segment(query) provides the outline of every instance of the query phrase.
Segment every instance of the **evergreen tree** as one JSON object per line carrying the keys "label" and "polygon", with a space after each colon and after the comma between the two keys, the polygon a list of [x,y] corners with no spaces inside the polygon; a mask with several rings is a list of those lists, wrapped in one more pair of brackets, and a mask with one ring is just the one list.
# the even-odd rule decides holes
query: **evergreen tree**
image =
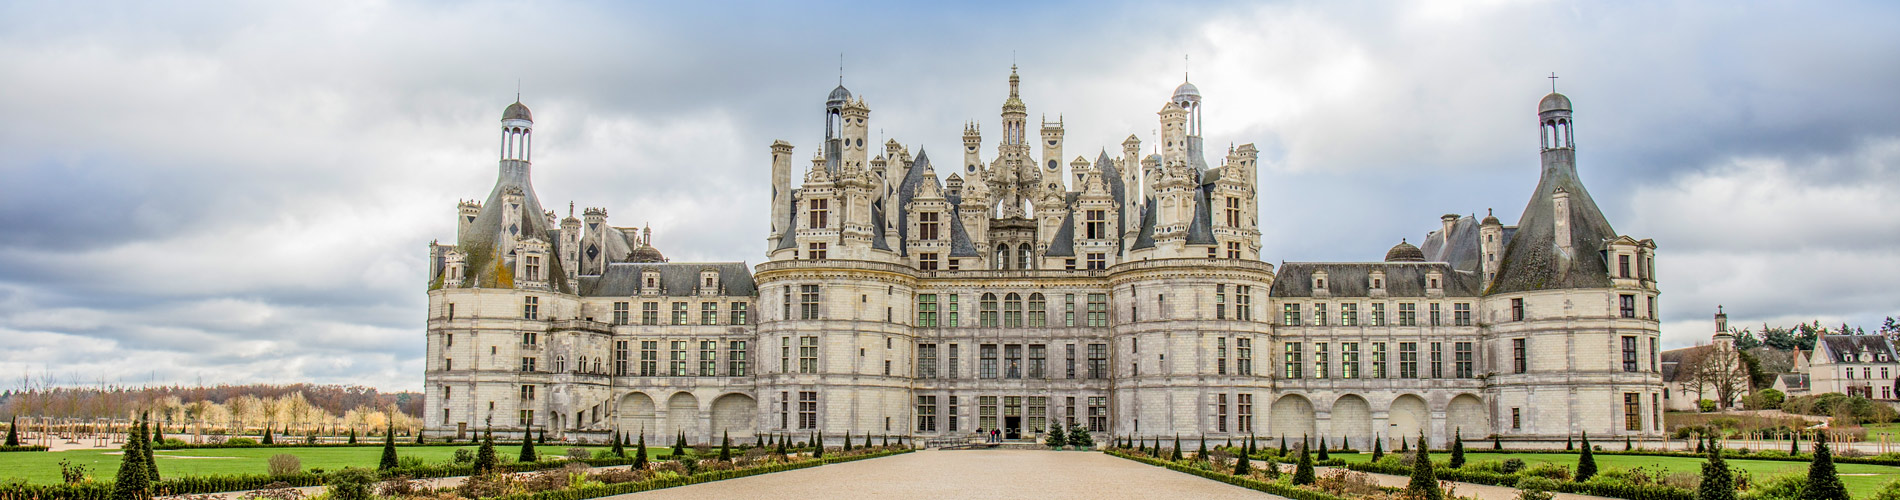
{"label": "evergreen tree", "polygon": [[848,430],[844,435],[842,446],[842,451],[847,452],[851,451],[853,448],[851,435]]}
{"label": "evergreen tree", "polygon": [[273,439],[273,433],[271,427],[267,425],[264,429],[261,444],[270,445],[274,444]]}
{"label": "evergreen tree", "polygon": [[1200,437],[1200,444],[1195,457],[1198,460],[1206,460],[1208,456],[1208,451],[1205,434]]}
{"label": "evergreen tree", "polygon": [[1371,459],[1372,462],[1377,462],[1384,457],[1384,453],[1382,440],[1375,437],[1373,441],[1373,447]]}
{"label": "evergreen tree", "polygon": [[1400,439],[1401,444],[1401,448],[1400,453],[1405,454],[1410,453],[1410,440]]}
{"label": "evergreen tree", "polygon": [[388,429],[378,469],[386,471],[394,469],[399,466],[395,442],[395,434],[393,428],[393,424],[391,424]]}
{"label": "evergreen tree", "polygon": [[1849,496],[1836,471],[1826,438],[1818,437],[1814,440],[1813,456],[1808,473],[1808,479],[1801,496],[1801,500],[1848,500]]}
{"label": "evergreen tree", "polygon": [[1258,452],[1257,439],[1251,432],[1247,440],[1246,449],[1246,454],[1253,454]]}
{"label": "evergreen tree", "polygon": [[1799,448],[1798,444],[1800,436],[1799,432],[1791,433],[1791,443],[1790,456],[1798,456],[1799,452]]}
{"label": "evergreen tree", "polygon": [[[1697,500],[1733,500],[1737,498],[1732,474],[1721,455],[1719,445],[1711,435],[1709,439],[1709,456],[1707,460],[1702,466],[1702,478],[1696,496]],[[1699,447],[1702,441],[1698,439]]]}
{"label": "evergreen tree", "polygon": [[477,451],[474,466],[475,475],[483,475],[495,472],[498,464],[498,460],[493,443],[492,429],[486,429],[484,433],[481,444]]}
{"label": "evergreen tree", "polygon": [[685,458],[687,443],[682,429],[678,433],[676,441],[673,447],[673,459],[677,460]]}
{"label": "evergreen tree", "polygon": [[872,446],[871,436],[867,433],[864,437],[864,443],[860,448],[868,448]]}
{"label": "evergreen tree", "polygon": [[1284,457],[1288,456],[1290,450],[1288,445],[1288,441],[1283,433],[1280,437],[1280,445],[1279,456]]}
{"label": "evergreen tree", "polygon": [[1632,451],[1634,450],[1632,438],[1626,436],[1626,451]]}
{"label": "evergreen tree", "polygon": [[719,452],[718,461],[731,463],[731,441],[728,430],[722,433],[722,444]]}
{"label": "evergreen tree", "polygon": [[631,469],[640,470],[647,468],[648,462],[648,457],[647,448],[644,441],[644,431],[638,438],[634,460]]}
{"label": "evergreen tree", "polygon": [[545,445],[547,442],[547,435],[545,427],[539,432],[537,444],[541,444]]}
{"label": "evergreen tree", "polygon": [[1570,451],[1575,450],[1574,444],[1572,438],[1566,434],[1566,448],[1565,446],[1566,451]]}
{"label": "evergreen tree", "polygon": [[1454,437],[1454,441],[1451,452],[1451,457],[1448,464],[1450,468],[1455,469],[1461,468],[1465,463],[1465,458],[1464,447],[1462,442],[1461,429],[1455,429]]}
{"label": "evergreen tree", "polygon": [[1419,448],[1413,462],[1413,471],[1409,482],[1406,488],[1406,497],[1421,500],[1443,500],[1443,492],[1440,488],[1430,456],[1429,447],[1422,433],[1418,439]]}
{"label": "evergreen tree", "polygon": [[5,446],[20,446],[20,439],[18,431],[18,421],[16,416],[11,419],[9,424],[8,431],[5,442]]}
{"label": "evergreen tree", "polygon": [[535,462],[539,460],[538,453],[536,452],[533,431],[529,430],[524,433],[518,458],[518,462],[527,463]]}
{"label": "evergreen tree", "polygon": [[162,444],[164,440],[162,423],[154,423],[154,433],[151,442],[154,444]]}
{"label": "evergreen tree", "polygon": [[419,428],[415,434],[415,440],[414,444],[419,445],[425,444],[423,434]]}
{"label": "evergreen tree", "polygon": [[778,440],[777,440],[775,453],[780,456],[787,456],[787,445],[785,436],[780,436]]}
{"label": "evergreen tree", "polygon": [[1242,453],[1238,458],[1234,469],[1233,474],[1237,476],[1247,476],[1251,474],[1251,469],[1250,458],[1246,453]]}
{"label": "evergreen tree", "polygon": [[1318,456],[1318,460],[1323,461],[1328,461],[1330,458],[1327,445],[1323,437],[1317,440],[1319,445]]}
{"label": "evergreen tree", "polygon": [[306,444],[316,444],[317,438],[317,431],[309,431],[306,436]]}
{"label": "evergreen tree", "polygon": [[1045,438],[1045,444],[1053,449],[1059,449],[1067,444],[1065,435],[1061,425],[1051,425],[1049,431]]}
{"label": "evergreen tree", "polygon": [[121,463],[113,487],[112,500],[151,500],[150,481],[147,476],[148,470],[144,465],[144,458],[141,453],[142,439],[136,425],[128,429],[128,437],[122,449]]}
{"label": "evergreen tree", "polygon": [[1501,437],[1494,434],[1494,448],[1492,449],[1499,451],[1503,450],[1501,443]]}
{"label": "evergreen tree", "polygon": [[1178,434],[1175,437],[1173,446],[1171,452],[1170,460],[1177,462],[1182,460],[1183,456],[1181,450],[1181,443]]}
{"label": "evergreen tree", "polygon": [[1341,443],[1338,449],[1342,452],[1345,452],[1351,449],[1349,441],[1347,437],[1343,436],[1339,439],[1341,439]]}
{"label": "evergreen tree", "polygon": [[1594,476],[1597,472],[1597,465],[1595,464],[1591,446],[1588,440],[1587,431],[1582,434],[1582,448],[1574,480],[1577,482],[1583,482]]}
{"label": "evergreen tree", "polygon": [[349,433],[348,437],[347,444],[357,444],[357,435],[356,431],[353,427]]}
{"label": "evergreen tree", "polygon": [[1304,442],[1300,451],[1300,456],[1292,482],[1295,485],[1304,485],[1313,484],[1316,480],[1313,462],[1309,448]]}
{"label": "evergreen tree", "polygon": [[612,445],[610,450],[613,455],[620,458],[626,458],[626,452],[624,446],[624,436],[617,430],[611,434]]}
{"label": "evergreen tree", "polygon": [[822,433],[814,433],[813,440],[813,448],[814,446],[813,458],[823,458],[823,455],[825,448],[822,438]]}
{"label": "evergreen tree", "polygon": [[149,440],[149,436],[144,435],[149,424],[140,424],[140,430],[142,443],[140,445],[142,456],[146,469],[146,479],[154,485],[162,480],[155,462],[155,456],[153,452],[152,444]]}
{"label": "evergreen tree", "polygon": [[765,434],[759,433],[755,433],[756,442],[754,447],[758,449],[762,449],[766,448],[766,439]]}

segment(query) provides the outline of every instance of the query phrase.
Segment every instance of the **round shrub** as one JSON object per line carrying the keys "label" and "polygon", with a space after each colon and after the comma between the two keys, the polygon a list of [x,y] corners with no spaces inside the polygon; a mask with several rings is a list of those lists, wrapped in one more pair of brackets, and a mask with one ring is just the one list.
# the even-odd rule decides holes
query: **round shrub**
{"label": "round shrub", "polygon": [[376,474],[368,469],[351,467],[332,473],[326,480],[328,497],[334,500],[369,500],[373,498],[371,488],[376,479]]}

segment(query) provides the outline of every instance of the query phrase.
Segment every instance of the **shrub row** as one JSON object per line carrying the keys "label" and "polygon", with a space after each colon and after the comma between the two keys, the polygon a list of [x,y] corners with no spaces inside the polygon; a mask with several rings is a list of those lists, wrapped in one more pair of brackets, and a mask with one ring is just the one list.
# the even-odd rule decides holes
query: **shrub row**
{"label": "shrub row", "polygon": [[1111,449],[1104,452],[1110,455],[1201,477],[1218,481],[1237,486],[1297,500],[1346,500],[1344,498],[1317,491],[1300,488],[1275,482],[1269,482],[1218,472],[1203,470],[1157,459],[1130,454]]}
{"label": "shrub row", "polygon": [[[1696,500],[1696,491],[1660,485],[1637,485],[1599,482],[1595,481],[1581,483],[1565,481],[1551,483],[1556,485],[1551,491],[1634,500]],[[1445,464],[1434,461],[1436,478],[1443,480],[1516,488],[1522,476],[1484,471],[1470,471],[1452,468]],[[1346,465],[1348,469],[1364,472],[1404,476],[1411,475],[1411,467],[1389,466],[1373,463],[1355,463]]]}
{"label": "shrub row", "polygon": [[677,476],[624,483],[596,485],[530,493],[522,493],[498,497],[493,500],[580,500],[607,496],[627,494],[770,473],[859,460],[897,455],[914,451],[906,449],[875,452],[866,454],[834,457],[768,465],[742,469],[704,472],[687,476]]}
{"label": "shrub row", "polygon": [[[253,443],[183,443],[170,441],[152,444],[153,449],[164,450],[213,449],[244,448],[335,448],[358,447],[380,447],[385,446],[381,439],[364,439],[358,443],[307,443],[300,441],[293,442],[287,437],[284,442],[271,444]],[[457,446],[463,447],[480,446],[480,440],[454,443],[442,442],[432,442],[423,444],[405,443],[399,438],[396,446],[400,448],[416,447]],[[598,444],[537,443],[536,446],[607,446]],[[519,442],[509,443],[497,441],[494,445],[498,447],[519,446]]]}
{"label": "shrub row", "polygon": [[[283,482],[294,487],[318,486],[325,484],[326,475],[305,472],[291,475],[241,474],[206,476],[188,476],[163,480],[156,485],[155,490],[160,496],[216,493],[259,489],[276,482]],[[112,482],[99,481],[78,485],[41,485],[21,483],[0,484],[0,500],[106,500],[111,496]],[[379,471],[379,477],[384,478],[406,475],[415,479],[465,476],[473,474],[473,464],[435,464]],[[635,459],[614,457],[582,460],[547,460],[534,462],[501,464],[499,468],[506,472],[527,472],[559,468],[571,462],[581,462],[593,467],[631,465]]]}
{"label": "shrub row", "polygon": [[0,446],[0,452],[23,452],[44,451],[48,451],[48,446],[28,445],[24,446]]}
{"label": "shrub row", "polygon": [[[1782,450],[1768,450],[1749,452],[1745,449],[1723,448],[1722,453],[1726,459],[1805,462],[1812,462],[1811,455],[1791,455]],[[1706,458],[1706,453],[1698,453],[1685,451],[1639,450],[1604,450],[1596,451],[1592,454],[1602,455],[1657,456],[1661,457]],[[1900,455],[1890,454],[1860,457],[1852,457],[1833,454],[1833,462],[1842,463],[1893,466],[1900,466]],[[1466,454],[1495,453],[1579,454],[1580,450],[1509,450],[1471,449],[1467,448]]]}

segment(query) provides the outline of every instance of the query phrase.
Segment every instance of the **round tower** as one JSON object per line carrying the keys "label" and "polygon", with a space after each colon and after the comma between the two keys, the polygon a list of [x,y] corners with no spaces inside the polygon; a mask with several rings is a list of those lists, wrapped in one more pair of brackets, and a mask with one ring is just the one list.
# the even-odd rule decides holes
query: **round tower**
{"label": "round tower", "polygon": [[531,160],[531,145],[532,123],[530,110],[518,100],[507,107],[502,118],[502,133],[501,160],[516,160],[526,162]]}

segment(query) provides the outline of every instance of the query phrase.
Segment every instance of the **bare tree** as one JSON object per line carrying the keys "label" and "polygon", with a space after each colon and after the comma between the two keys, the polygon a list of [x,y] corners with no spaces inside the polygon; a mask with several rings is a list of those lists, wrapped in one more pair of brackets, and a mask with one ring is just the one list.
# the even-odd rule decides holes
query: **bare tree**
{"label": "bare tree", "polygon": [[1688,377],[1683,390],[1696,393],[1699,399],[1712,399],[1722,408],[1729,408],[1750,390],[1748,373],[1739,353],[1735,349],[1722,346],[1713,346],[1684,361],[1683,369],[1687,370]]}

